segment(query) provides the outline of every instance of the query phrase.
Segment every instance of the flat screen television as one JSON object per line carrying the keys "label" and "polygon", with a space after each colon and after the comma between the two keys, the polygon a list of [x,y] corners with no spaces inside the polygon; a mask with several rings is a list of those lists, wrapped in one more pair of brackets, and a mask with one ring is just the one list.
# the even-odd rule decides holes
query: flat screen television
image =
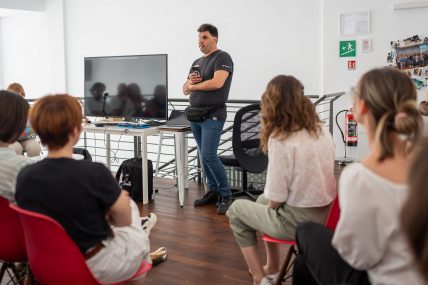
{"label": "flat screen television", "polygon": [[168,83],[167,78],[167,54],[157,54],[153,55],[117,56],[95,57],[84,57],[84,112],[86,116],[132,118],[154,120],[167,120]]}

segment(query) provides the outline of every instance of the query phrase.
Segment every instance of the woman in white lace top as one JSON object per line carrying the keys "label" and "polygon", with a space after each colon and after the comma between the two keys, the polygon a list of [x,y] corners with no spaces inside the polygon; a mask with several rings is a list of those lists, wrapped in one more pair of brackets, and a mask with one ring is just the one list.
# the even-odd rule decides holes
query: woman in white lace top
{"label": "woman in white lace top", "polygon": [[256,202],[241,199],[234,202],[229,209],[227,214],[230,220],[230,226],[240,247],[252,275],[254,285],[265,284],[270,284],[269,279],[273,278],[279,270],[279,248],[277,244],[266,243],[267,255],[267,264],[263,267],[256,245],[257,241],[256,232],[258,231],[280,239],[294,239],[297,224],[304,221],[315,221],[323,224],[329,209],[329,205],[336,196],[336,183],[334,175],[334,146],[330,133],[323,127],[312,103],[303,93],[303,85],[295,78],[291,76],[280,75],[270,81],[261,101],[261,114],[262,128],[260,136],[262,150],[268,154],[269,160],[264,195],[260,196]]}

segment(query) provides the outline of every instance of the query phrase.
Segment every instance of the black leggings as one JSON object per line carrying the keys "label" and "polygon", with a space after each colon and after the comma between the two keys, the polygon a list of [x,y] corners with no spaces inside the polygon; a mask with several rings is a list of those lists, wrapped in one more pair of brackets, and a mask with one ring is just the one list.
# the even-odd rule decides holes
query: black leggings
{"label": "black leggings", "polygon": [[293,285],[324,285],[347,284],[370,285],[366,271],[359,271],[354,269],[345,262],[331,244],[333,235],[333,231],[320,224],[311,222],[307,222],[297,226],[296,239],[300,253],[296,258],[293,273]]}

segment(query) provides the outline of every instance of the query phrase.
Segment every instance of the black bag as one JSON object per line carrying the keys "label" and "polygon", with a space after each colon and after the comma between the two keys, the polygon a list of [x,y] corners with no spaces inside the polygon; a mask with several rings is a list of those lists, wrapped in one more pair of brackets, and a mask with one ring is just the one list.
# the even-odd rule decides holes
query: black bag
{"label": "black bag", "polygon": [[216,106],[201,107],[197,107],[189,106],[184,110],[187,120],[191,122],[201,122],[209,118],[210,114],[215,110],[220,108],[222,106],[214,105]]}
{"label": "black bag", "polygon": [[[121,187],[123,189],[129,192],[132,199],[137,202],[143,202],[142,189],[142,158],[132,158],[123,161],[118,170],[116,174],[116,179]],[[153,165],[151,160],[147,160],[148,164],[147,166],[148,172],[148,188],[149,200],[151,200],[153,192]]]}

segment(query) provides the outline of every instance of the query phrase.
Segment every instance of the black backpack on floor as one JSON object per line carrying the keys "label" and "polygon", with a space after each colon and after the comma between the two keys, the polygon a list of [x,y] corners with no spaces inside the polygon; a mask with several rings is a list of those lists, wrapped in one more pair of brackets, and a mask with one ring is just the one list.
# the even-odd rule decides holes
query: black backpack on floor
{"label": "black backpack on floor", "polygon": [[[132,158],[123,161],[118,170],[116,174],[116,179],[121,187],[123,189],[129,192],[132,199],[137,202],[143,202],[142,189],[142,158]],[[147,160],[148,164],[147,166],[148,172],[148,188],[149,200],[151,200],[153,192],[153,165],[151,160]]]}

